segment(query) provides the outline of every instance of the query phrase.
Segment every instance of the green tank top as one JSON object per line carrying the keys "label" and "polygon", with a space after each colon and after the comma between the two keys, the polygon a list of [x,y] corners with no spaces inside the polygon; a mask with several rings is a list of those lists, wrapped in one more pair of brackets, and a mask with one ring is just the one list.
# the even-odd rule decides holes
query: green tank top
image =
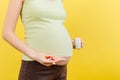
{"label": "green tank top", "polygon": [[[72,44],[72,40],[68,32],[65,27],[63,22],[66,20],[66,13],[64,9],[64,7],[62,3],[62,0],[25,0],[25,3],[24,1],[23,6],[20,15],[24,28],[25,34],[25,43],[35,50],[42,53],[47,54],[54,56],[66,57],[67,56],[72,56],[73,49]],[[27,56],[28,55],[23,54],[22,59],[25,60],[29,60],[27,61],[34,60]]]}

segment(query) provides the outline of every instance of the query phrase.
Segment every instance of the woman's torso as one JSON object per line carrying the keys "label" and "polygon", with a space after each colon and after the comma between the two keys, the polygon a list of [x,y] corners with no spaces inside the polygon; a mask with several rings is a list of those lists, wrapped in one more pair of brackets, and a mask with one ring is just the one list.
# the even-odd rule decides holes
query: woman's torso
{"label": "woman's torso", "polygon": [[[66,19],[66,13],[64,9],[64,7],[62,3],[62,0],[25,0],[24,4],[23,2],[23,7],[21,13],[21,19],[23,23],[24,27],[25,35],[25,40],[26,44],[27,44],[35,50],[39,52],[42,52],[50,55],[64,57],[73,55],[72,54],[72,42],[70,36],[63,23]],[[29,57],[23,54],[22,60],[34,60]]]}

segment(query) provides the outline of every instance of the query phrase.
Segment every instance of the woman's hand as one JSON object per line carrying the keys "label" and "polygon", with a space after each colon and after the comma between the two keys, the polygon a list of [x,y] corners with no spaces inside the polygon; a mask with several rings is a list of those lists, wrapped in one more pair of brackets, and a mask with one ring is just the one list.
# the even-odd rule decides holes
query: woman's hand
{"label": "woman's hand", "polygon": [[[72,41],[73,49],[76,49],[75,44],[75,37]],[[80,42],[81,48],[83,48],[84,44],[83,40],[81,38],[81,44]]]}
{"label": "woman's hand", "polygon": [[67,65],[69,61],[71,58],[72,57],[62,57],[66,59],[63,61],[57,61],[55,65],[61,65],[59,66],[66,65]]}
{"label": "woman's hand", "polygon": [[57,64],[55,63],[61,62],[65,60],[65,58],[59,57],[50,56],[52,57],[52,59],[45,58],[47,57],[45,56],[49,56],[51,55],[47,55],[43,53],[38,53],[34,59],[38,62],[46,66],[47,66],[55,65],[53,63]]}

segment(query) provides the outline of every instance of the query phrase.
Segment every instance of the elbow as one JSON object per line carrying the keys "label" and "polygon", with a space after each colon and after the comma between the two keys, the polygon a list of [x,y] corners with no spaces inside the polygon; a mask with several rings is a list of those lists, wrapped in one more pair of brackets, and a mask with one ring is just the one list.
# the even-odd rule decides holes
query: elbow
{"label": "elbow", "polygon": [[7,30],[4,31],[3,29],[2,34],[2,39],[6,41],[9,39],[7,38],[10,38],[12,32],[10,31],[5,31]]}
{"label": "elbow", "polygon": [[2,32],[2,39],[6,41],[7,37],[8,36],[10,35],[5,34],[8,32]]}
{"label": "elbow", "polygon": [[5,31],[2,31],[2,39],[5,40],[6,40],[6,35]]}

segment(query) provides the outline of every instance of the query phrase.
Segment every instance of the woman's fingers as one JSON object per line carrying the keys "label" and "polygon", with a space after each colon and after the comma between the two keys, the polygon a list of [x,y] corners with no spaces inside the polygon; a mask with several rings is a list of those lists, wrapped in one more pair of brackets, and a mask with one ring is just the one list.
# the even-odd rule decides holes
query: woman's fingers
{"label": "woman's fingers", "polygon": [[43,55],[40,55],[39,61],[41,61],[39,62],[46,66],[48,66],[60,64],[62,65],[64,61],[64,65],[65,64],[66,58],[54,56],[46,55],[41,54]]}
{"label": "woman's fingers", "polygon": [[53,63],[53,65],[65,65],[66,59],[64,58],[59,57],[55,57],[55,59]]}
{"label": "woman's fingers", "polygon": [[54,61],[57,62],[65,61],[65,58],[56,57]]}
{"label": "woman's fingers", "polygon": [[81,46],[83,49],[84,44],[83,40],[81,38]]}
{"label": "woman's fingers", "polygon": [[77,48],[75,46],[75,39],[72,40],[73,49]]}
{"label": "woman's fingers", "polygon": [[38,54],[37,59],[36,57],[36,61],[37,61],[42,64],[46,66],[57,65],[58,62],[64,62],[65,60],[65,58],[61,57],[52,56],[43,54]]}
{"label": "woman's fingers", "polygon": [[48,66],[48,67],[53,65],[50,63],[45,63],[42,65]]}
{"label": "woman's fingers", "polygon": [[46,56],[44,57],[48,60],[47,61],[57,62],[66,60],[64,59],[66,58],[52,56]]}
{"label": "woman's fingers", "polygon": [[59,62],[65,61],[65,58],[61,57],[49,56],[45,56],[45,57],[48,61],[52,61],[53,66],[54,65]]}
{"label": "woman's fingers", "polygon": [[56,62],[56,65],[65,65],[69,62],[70,58],[71,57],[66,57],[64,61],[60,61]]}
{"label": "woman's fingers", "polygon": [[53,62],[54,61],[45,57],[43,60],[43,63],[46,64],[52,64]]}

